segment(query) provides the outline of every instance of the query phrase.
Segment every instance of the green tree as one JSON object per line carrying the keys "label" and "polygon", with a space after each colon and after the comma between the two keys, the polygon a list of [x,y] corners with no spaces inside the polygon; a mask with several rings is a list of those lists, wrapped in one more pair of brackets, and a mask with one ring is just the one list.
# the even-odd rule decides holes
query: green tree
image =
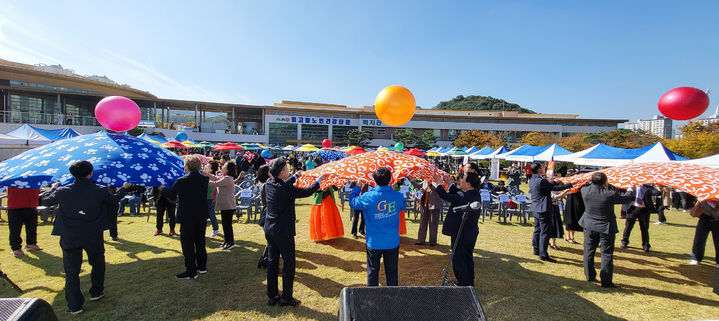
{"label": "green tree", "polygon": [[354,146],[367,147],[369,143],[373,138],[373,133],[368,130],[363,130],[353,129],[348,131],[347,131],[345,140],[349,145]]}
{"label": "green tree", "polygon": [[588,141],[587,135],[582,133],[577,133],[566,137],[562,137],[557,143],[561,146],[573,152],[577,152],[588,148],[595,145]]}
{"label": "green tree", "polygon": [[419,136],[417,143],[415,147],[420,149],[427,150],[432,148],[435,146],[437,139],[433,134],[433,130],[425,130],[421,136]]}
{"label": "green tree", "polygon": [[140,127],[136,127],[128,131],[128,134],[136,137],[144,133],[144,129]]}
{"label": "green tree", "polygon": [[522,138],[521,143],[524,144],[536,146],[543,146],[550,145],[556,143],[558,139],[556,135],[552,133],[544,132],[535,132],[537,131],[528,133]]}
{"label": "green tree", "polygon": [[449,101],[441,101],[434,109],[449,110],[483,111],[517,111],[521,113],[536,114],[534,111],[524,108],[517,104],[507,102],[507,101],[489,96],[472,95],[466,96],[460,95]]}
{"label": "green tree", "polygon": [[401,142],[403,143],[405,147],[414,147],[418,140],[418,138],[411,129],[403,129],[399,128],[401,129],[395,129],[394,134],[394,141],[397,142]]}
{"label": "green tree", "polygon": [[618,129],[614,131],[587,134],[587,141],[592,144],[601,143],[615,147],[624,148],[639,148],[653,144],[661,140],[660,138],[642,130]]}
{"label": "green tree", "polygon": [[679,139],[665,139],[663,142],[667,148],[683,156],[691,158],[698,158],[710,156],[719,153],[719,123],[704,125],[698,122],[692,122],[680,128],[683,134]]}
{"label": "green tree", "polygon": [[488,132],[477,130],[471,130],[463,132],[458,136],[454,142],[454,146],[476,146],[480,148],[486,145],[490,146],[492,148],[498,148],[507,144],[503,137],[503,133],[499,133],[495,135],[493,135]]}

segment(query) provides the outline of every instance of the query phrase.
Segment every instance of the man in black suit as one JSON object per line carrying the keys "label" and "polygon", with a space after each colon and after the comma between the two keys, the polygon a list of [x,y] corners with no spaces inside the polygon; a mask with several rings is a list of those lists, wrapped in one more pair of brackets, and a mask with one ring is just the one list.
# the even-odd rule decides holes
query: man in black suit
{"label": "man in black suit", "polygon": [[621,248],[627,248],[629,243],[629,237],[636,221],[638,220],[641,233],[643,251],[647,252],[650,251],[651,246],[649,242],[649,227],[650,213],[656,212],[652,196],[658,196],[662,193],[650,185],[639,185],[636,190],[635,200],[627,211],[625,226],[621,243]]}
{"label": "man in black suit", "polygon": [[58,205],[56,217],[51,235],[59,235],[63,256],[63,263],[65,274],[65,295],[68,306],[68,312],[78,314],[83,312],[84,297],[80,289],[80,283],[79,274],[81,269],[83,249],[87,254],[89,263],[92,267],[91,276],[90,301],[97,301],[104,296],[105,252],[103,240],[103,231],[109,228],[110,223],[107,214],[107,208],[117,205],[120,200],[125,194],[125,189],[131,186],[125,182],[123,186],[115,195],[109,193],[107,189],[99,186],[90,180],[93,173],[93,165],[87,161],[77,161],[68,169],[75,179],[73,183],[63,187],[56,183],[47,191],[41,195],[41,203],[46,206]]}
{"label": "man in black suit", "polygon": [[557,263],[554,259],[549,256],[547,251],[549,244],[549,232],[551,215],[552,201],[551,192],[564,190],[572,187],[571,183],[560,185],[553,184],[543,177],[545,170],[544,166],[540,162],[536,162],[531,165],[532,174],[529,180],[529,191],[532,200],[530,209],[533,213],[535,220],[534,230],[532,243],[534,250],[534,254],[539,256],[542,261]]}
{"label": "man in black suit", "polygon": [[584,249],[583,258],[586,280],[590,282],[596,282],[596,272],[594,266],[594,258],[597,246],[601,246],[601,268],[600,275],[602,287],[615,287],[612,281],[613,273],[613,256],[615,239],[618,228],[614,208],[615,204],[623,204],[633,200],[634,194],[632,189],[621,195],[618,190],[608,185],[606,174],[598,171],[592,175],[591,185],[583,187],[581,191],[585,206],[585,211],[578,224],[584,228]]}
{"label": "man in black suit", "polygon": [[[450,199],[456,200],[458,198],[452,197],[450,198],[444,198],[450,202],[450,206],[445,217],[442,227],[442,235],[450,236],[451,248],[453,248],[459,229],[461,222],[461,215],[454,215],[453,208],[466,204],[453,202]],[[479,166],[475,162],[471,162],[464,165],[460,174],[463,178],[464,173],[473,173],[478,174]],[[447,182],[451,184],[445,194],[452,194],[463,197],[463,192],[454,182]]]}
{"label": "man in black suit", "polygon": [[[457,244],[456,252],[452,255],[452,265],[458,286],[474,286],[474,273],[473,252],[476,242],[478,234],[478,220],[482,211],[470,209],[467,213],[467,218],[459,239],[455,240]],[[481,181],[477,173],[469,172],[464,174],[460,182],[460,187],[463,193],[447,193],[443,186],[435,184],[435,188],[440,198],[458,206],[466,205],[475,202],[481,202],[481,197],[478,189]],[[453,211],[448,213],[447,220],[452,214],[461,224],[463,213],[456,213]],[[435,176],[435,183],[440,181],[439,176]]]}
{"label": "man in black suit", "polygon": [[161,195],[169,199],[178,199],[177,214],[176,222],[180,224],[180,238],[182,250],[185,260],[185,271],[175,276],[179,279],[195,279],[201,274],[207,273],[207,255],[205,241],[205,233],[209,209],[207,201],[207,193],[209,185],[209,178],[200,173],[202,165],[200,159],[195,156],[185,157],[185,164],[184,169],[187,175],[181,177],[168,189],[160,186]]}
{"label": "man in black suit", "polygon": [[[319,183],[326,178],[323,174],[313,185],[305,189],[301,189],[293,186],[298,177],[302,175],[301,171],[290,177],[285,158],[281,157],[272,161],[270,165],[270,173],[272,177],[265,183],[265,195],[267,204],[264,229],[269,249],[268,254],[267,277],[267,294],[269,298],[268,304],[273,305],[277,304],[295,306],[302,303],[293,297],[293,286],[295,270],[295,240],[294,242],[296,217],[295,208],[295,199],[308,197],[315,193],[320,187]],[[278,260],[282,255],[283,263],[282,275],[283,281],[283,290],[281,298],[278,289]]]}

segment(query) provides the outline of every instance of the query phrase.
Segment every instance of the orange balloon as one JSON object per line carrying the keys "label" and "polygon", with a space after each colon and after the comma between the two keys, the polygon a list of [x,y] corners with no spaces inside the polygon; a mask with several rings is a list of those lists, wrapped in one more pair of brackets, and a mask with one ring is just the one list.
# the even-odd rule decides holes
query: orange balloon
{"label": "orange balloon", "polygon": [[375,103],[375,112],[380,121],[390,126],[400,126],[406,124],[412,118],[416,108],[415,100],[413,95],[409,90],[404,87],[395,85],[384,88],[377,96]]}

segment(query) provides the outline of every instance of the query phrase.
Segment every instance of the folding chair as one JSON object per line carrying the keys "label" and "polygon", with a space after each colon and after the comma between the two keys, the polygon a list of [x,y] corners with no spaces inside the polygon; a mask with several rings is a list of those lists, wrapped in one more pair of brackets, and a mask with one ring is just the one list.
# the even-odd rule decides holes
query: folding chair
{"label": "folding chair", "polygon": [[527,197],[524,195],[518,195],[511,197],[512,201],[517,205],[517,209],[507,209],[510,216],[510,221],[513,215],[517,217],[521,222],[523,218],[523,223],[526,224],[528,220],[528,210]]}
{"label": "folding chair", "polygon": [[504,222],[507,223],[508,209],[508,204],[510,200],[510,199],[509,195],[505,194],[501,194],[497,197],[499,212],[499,214],[498,214],[500,218],[504,218]]}
{"label": "folding chair", "polygon": [[235,196],[239,204],[236,207],[236,211],[238,222],[243,212],[246,212],[248,216],[250,215],[252,206],[251,204],[252,194],[252,189],[241,189]]}
{"label": "folding chair", "polygon": [[480,193],[482,205],[482,214],[483,222],[485,221],[485,217],[488,213],[490,221],[492,218],[492,213],[496,213],[495,212],[499,213],[499,207],[494,203],[491,195],[489,192],[485,192],[481,191]]}

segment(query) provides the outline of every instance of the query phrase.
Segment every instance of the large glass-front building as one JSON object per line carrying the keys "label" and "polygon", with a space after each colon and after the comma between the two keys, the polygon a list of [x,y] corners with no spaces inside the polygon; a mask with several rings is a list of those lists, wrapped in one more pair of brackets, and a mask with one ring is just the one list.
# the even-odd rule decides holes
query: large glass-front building
{"label": "large glass-front building", "polygon": [[[188,132],[191,138],[216,142],[234,141],[267,143],[274,145],[320,144],[324,139],[331,139],[335,145],[345,145],[348,132],[353,129],[369,131],[373,136],[370,146],[393,144],[395,128],[382,123],[375,115],[373,106],[354,108],[342,105],[289,101],[284,101],[270,105],[250,105],[167,99],[160,99],[148,92],[116,84],[107,78],[79,76],[59,66],[34,66],[15,63],[0,59],[0,95],[2,122],[8,124],[3,128],[17,128],[10,125],[25,123],[46,125],[46,128],[64,126],[99,126],[93,114],[96,103],[107,95],[124,96],[134,100],[140,108],[144,127],[153,127],[157,130],[165,130],[172,136],[179,127]],[[400,127],[411,130],[418,136],[429,131],[442,147],[449,145],[464,131],[479,130],[502,136],[510,143],[518,142],[528,132],[536,131],[552,133],[559,136],[566,136],[576,133],[595,133],[614,130],[626,120],[602,119],[580,119],[579,115],[561,114],[522,114],[504,111],[451,111],[418,108],[412,120]]]}

